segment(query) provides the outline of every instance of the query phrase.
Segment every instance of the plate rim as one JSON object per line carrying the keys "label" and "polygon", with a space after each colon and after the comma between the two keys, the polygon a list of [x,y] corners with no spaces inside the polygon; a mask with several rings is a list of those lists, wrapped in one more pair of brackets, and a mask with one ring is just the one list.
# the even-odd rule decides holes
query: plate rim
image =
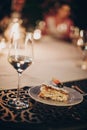
{"label": "plate rim", "polygon": [[[50,103],[50,100],[48,101],[47,99],[42,99],[42,98],[36,98],[34,96],[32,96],[32,94],[30,93],[31,90],[34,89],[38,87],[39,89],[38,91],[40,90],[41,85],[40,86],[35,86],[30,88],[28,92],[29,93],[29,95],[32,99],[40,103],[42,103],[42,104],[50,105],[50,106],[61,106],[61,107],[74,106],[74,105],[77,105],[80,104],[83,101],[83,95],[74,89],[66,86],[63,87],[73,91],[73,92],[75,92],[80,95],[81,98],[78,102],[72,103],[70,104],[70,103],[64,103],[64,102],[62,103],[62,102],[58,102],[59,104],[57,104],[57,101],[53,101],[54,102],[54,104],[52,104]],[[49,103],[48,103],[49,102]]]}

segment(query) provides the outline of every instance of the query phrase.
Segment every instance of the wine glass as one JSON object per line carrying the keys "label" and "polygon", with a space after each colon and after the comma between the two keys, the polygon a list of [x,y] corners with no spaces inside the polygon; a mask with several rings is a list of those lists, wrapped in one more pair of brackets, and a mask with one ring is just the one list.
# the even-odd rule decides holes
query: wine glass
{"label": "wine glass", "polygon": [[21,94],[20,91],[20,79],[23,72],[25,70],[32,64],[32,47],[31,43],[32,45],[31,39],[29,39],[28,35],[25,33],[21,33],[23,32],[16,34],[14,33],[11,38],[11,44],[9,48],[8,59],[8,61],[16,70],[18,74],[18,82],[17,93],[15,98],[9,99],[8,104],[11,107],[13,107],[17,109],[25,109],[29,107],[29,103],[23,98],[22,98],[20,94]]}
{"label": "wine glass", "polygon": [[85,30],[80,30],[79,37],[77,41],[77,45],[80,49],[82,53],[82,58],[81,65],[80,65],[82,69],[85,69],[83,70],[87,69],[87,31]]}
{"label": "wine glass", "polygon": [[79,36],[80,32],[79,34],[80,29],[76,26],[71,26],[70,29],[70,36],[71,40],[74,45],[77,45],[77,43]]}

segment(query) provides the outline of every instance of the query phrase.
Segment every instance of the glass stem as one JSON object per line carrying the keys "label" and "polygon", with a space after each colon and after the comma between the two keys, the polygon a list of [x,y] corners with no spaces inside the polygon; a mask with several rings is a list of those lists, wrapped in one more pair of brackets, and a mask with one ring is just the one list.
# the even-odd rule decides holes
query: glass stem
{"label": "glass stem", "polygon": [[19,101],[20,93],[20,81],[21,75],[22,74],[18,73],[18,83],[17,94],[17,98]]}

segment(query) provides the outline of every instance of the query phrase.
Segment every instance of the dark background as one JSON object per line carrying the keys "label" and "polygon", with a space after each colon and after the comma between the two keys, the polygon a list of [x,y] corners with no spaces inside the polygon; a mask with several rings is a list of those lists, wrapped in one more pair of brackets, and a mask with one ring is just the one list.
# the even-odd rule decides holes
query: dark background
{"label": "dark background", "polygon": [[[24,8],[22,12],[23,16],[23,17],[27,17],[30,25],[35,26],[38,20],[42,20],[43,18],[43,14],[51,7],[56,3],[63,1],[65,1],[70,2],[72,10],[72,18],[75,24],[75,26],[77,26],[82,29],[87,29],[87,4],[86,6],[87,0],[30,0],[26,0],[26,3]],[[4,0],[0,1],[0,18],[1,20],[4,16],[9,15],[10,15],[11,11],[11,4],[12,0]],[[48,4],[46,4],[47,2],[48,1]]]}

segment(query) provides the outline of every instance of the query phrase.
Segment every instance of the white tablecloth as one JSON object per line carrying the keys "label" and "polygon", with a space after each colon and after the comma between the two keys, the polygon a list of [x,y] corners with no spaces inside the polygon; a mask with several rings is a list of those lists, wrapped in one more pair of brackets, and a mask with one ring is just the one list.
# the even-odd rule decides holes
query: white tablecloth
{"label": "white tablecloth", "polygon": [[[68,43],[67,42],[54,39],[48,36],[44,36],[40,41],[34,41],[34,63],[28,68],[23,72],[20,85],[21,87],[25,86],[34,85],[39,85],[44,82],[49,82],[52,78],[53,77],[57,78],[61,81],[69,81],[81,79],[87,78],[87,70],[83,70],[79,67],[77,65],[79,60],[80,62],[81,58],[81,53],[77,47],[72,44]],[[9,64],[7,60],[8,48],[4,49],[0,53],[0,89],[6,89],[13,88],[17,88],[17,73],[15,69]]]}

